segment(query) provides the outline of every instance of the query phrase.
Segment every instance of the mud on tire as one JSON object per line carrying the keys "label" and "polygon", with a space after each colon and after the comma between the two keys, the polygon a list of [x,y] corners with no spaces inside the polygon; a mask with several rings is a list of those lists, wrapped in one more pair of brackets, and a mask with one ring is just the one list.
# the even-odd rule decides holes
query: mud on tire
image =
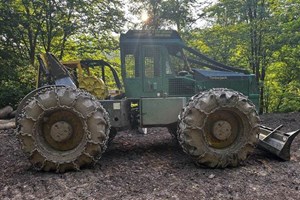
{"label": "mud on tire", "polygon": [[33,166],[39,170],[50,171],[63,172],[67,170],[77,170],[84,166],[95,163],[101,156],[101,154],[105,151],[109,133],[110,126],[108,116],[105,110],[92,95],[81,90],[58,86],[50,86],[40,89],[35,90],[36,94],[32,95],[23,103],[19,113],[16,117],[17,125],[17,135],[22,145],[23,151],[27,154],[29,159]]}
{"label": "mud on tire", "polygon": [[245,160],[247,157],[253,150],[258,140],[259,124],[259,118],[254,105],[242,94],[233,90],[218,88],[201,93],[192,97],[190,101],[180,114],[179,121],[178,140],[184,151],[191,156],[195,163],[199,165],[215,168],[223,168],[229,166],[235,166],[239,165],[241,161]]}

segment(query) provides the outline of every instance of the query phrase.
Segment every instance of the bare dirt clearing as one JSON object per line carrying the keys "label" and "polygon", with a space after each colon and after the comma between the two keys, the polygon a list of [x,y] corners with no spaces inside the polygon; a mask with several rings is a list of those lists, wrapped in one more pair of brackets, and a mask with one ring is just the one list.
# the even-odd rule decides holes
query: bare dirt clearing
{"label": "bare dirt clearing", "polygon": [[[196,167],[189,157],[185,155],[165,128],[148,129],[148,135],[143,135],[130,132],[122,132],[116,136],[111,145],[98,164],[91,168],[80,171],[61,174],[38,172],[31,168],[29,162],[22,152],[12,129],[0,132],[0,165],[1,169],[0,178],[0,199],[274,199],[300,199],[300,135],[296,138],[292,146],[292,157],[290,162],[282,162],[262,151],[258,150],[241,166],[237,168],[215,169],[208,169]],[[270,114],[261,116],[263,123],[274,128],[281,124],[285,125],[283,130],[288,131],[299,129],[300,112],[283,114]]]}

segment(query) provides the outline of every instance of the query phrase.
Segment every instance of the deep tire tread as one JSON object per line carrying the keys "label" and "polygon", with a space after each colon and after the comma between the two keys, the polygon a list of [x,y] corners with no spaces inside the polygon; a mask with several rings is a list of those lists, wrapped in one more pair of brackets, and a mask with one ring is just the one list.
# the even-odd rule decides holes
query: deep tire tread
{"label": "deep tire tread", "polygon": [[[179,142],[184,151],[191,156],[194,161],[197,165],[215,168],[224,168],[228,166],[234,167],[239,165],[253,150],[257,144],[259,121],[258,115],[253,104],[247,98],[247,97],[240,93],[229,89],[221,88],[216,88],[196,95],[192,97],[180,115],[179,120],[179,128],[177,132]],[[231,110],[244,116],[246,120],[242,120],[245,127],[249,127],[239,136],[240,139],[233,145],[224,149],[215,149],[209,146],[205,139],[205,132],[204,128],[209,115],[220,109],[228,109],[231,113]]]}
{"label": "deep tire tread", "polygon": [[[23,100],[22,108],[18,108],[20,111],[16,117],[17,125],[17,135],[22,146],[23,151],[27,154],[30,161],[37,170],[50,171],[62,172],[70,170],[78,170],[84,166],[94,164],[99,159],[106,148],[107,141],[109,136],[109,131],[110,127],[108,114],[98,101],[90,94],[81,90],[60,86],[49,86],[36,91],[36,93],[30,95],[28,99]],[[76,155],[71,155],[73,151],[65,152],[61,152],[65,156],[61,156],[56,150],[51,153],[44,151],[41,143],[39,143],[36,135],[38,135],[37,130],[38,123],[41,123],[42,117],[45,113],[54,111],[60,109],[69,110],[76,114],[83,124],[84,135],[82,140],[76,147]],[[105,130],[98,130],[97,123],[102,125]],[[96,123],[87,123],[87,121],[95,121]],[[96,112],[98,117],[93,116]],[[32,122],[34,126],[30,126]],[[78,110],[75,105],[80,109]]]}

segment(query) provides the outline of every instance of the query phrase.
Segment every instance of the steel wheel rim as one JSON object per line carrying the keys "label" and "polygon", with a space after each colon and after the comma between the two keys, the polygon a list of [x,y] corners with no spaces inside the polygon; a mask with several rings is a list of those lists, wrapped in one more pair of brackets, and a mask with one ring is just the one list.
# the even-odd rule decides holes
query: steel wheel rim
{"label": "steel wheel rim", "polygon": [[[235,111],[227,109],[220,109],[207,116],[206,122],[204,128],[204,137],[209,147],[216,149],[223,149],[231,147],[238,143],[238,139],[239,140],[244,129],[245,128],[243,122],[242,117]],[[219,130],[217,126],[221,126]]]}

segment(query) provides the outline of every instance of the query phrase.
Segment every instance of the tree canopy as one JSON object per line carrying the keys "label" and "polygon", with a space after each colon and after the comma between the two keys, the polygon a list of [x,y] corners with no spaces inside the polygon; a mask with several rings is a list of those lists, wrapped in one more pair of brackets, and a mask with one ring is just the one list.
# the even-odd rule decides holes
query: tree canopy
{"label": "tree canopy", "polygon": [[[0,107],[7,104],[17,104],[18,100],[34,87],[35,67],[35,55],[40,52],[51,51],[61,59],[70,59],[101,58],[114,62],[119,62],[118,49],[118,35],[130,28],[145,29],[176,29],[189,45],[217,60],[226,64],[246,69],[250,72],[255,74],[260,90],[260,112],[282,112],[300,110],[300,62],[299,58],[300,46],[300,19],[299,15],[300,2],[296,0],[224,0],[212,1],[180,0],[44,0],[1,0],[0,5],[0,95]],[[142,13],[147,14],[147,18],[140,20]],[[133,23],[131,19],[135,16],[137,20]]]}

